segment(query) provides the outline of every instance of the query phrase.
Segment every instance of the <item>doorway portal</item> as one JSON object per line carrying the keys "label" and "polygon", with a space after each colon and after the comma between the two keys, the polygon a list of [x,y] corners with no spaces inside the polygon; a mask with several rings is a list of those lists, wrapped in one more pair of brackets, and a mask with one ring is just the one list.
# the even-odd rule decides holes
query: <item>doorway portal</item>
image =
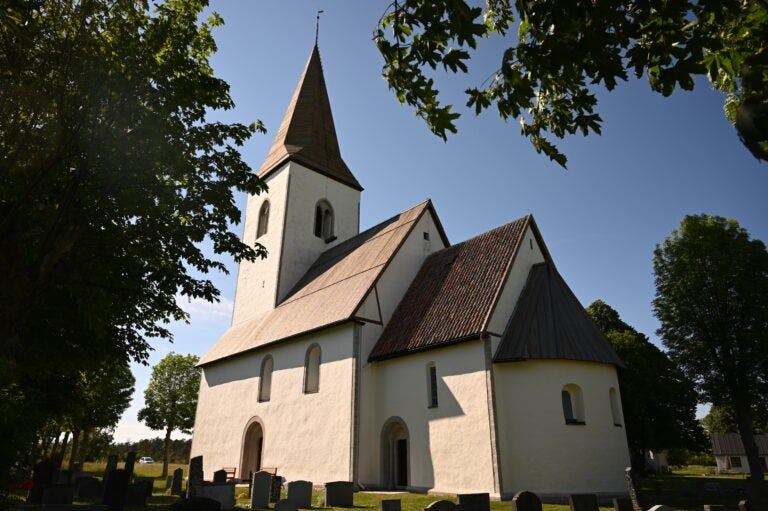
{"label": "doorway portal", "polygon": [[382,482],[388,489],[404,489],[408,487],[410,479],[409,446],[409,434],[406,424],[398,417],[392,417],[386,421],[382,429],[381,444],[382,476]]}
{"label": "doorway portal", "polygon": [[241,478],[245,479],[252,473],[259,471],[262,466],[262,459],[264,443],[264,432],[263,427],[259,419],[252,419],[246,428],[243,443],[241,468],[240,469]]}

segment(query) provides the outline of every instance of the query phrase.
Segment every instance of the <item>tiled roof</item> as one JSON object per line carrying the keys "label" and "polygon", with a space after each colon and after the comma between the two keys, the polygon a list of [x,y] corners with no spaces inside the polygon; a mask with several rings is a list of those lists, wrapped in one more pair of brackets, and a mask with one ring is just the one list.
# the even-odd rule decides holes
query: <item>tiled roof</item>
{"label": "tiled roof", "polygon": [[[745,455],[746,453],[740,435],[736,433],[727,433],[725,434],[712,434],[711,439],[713,450],[713,455]],[[758,454],[762,456],[768,455],[768,434],[756,434],[754,438],[758,448]]]}
{"label": "tiled roof", "polygon": [[426,259],[418,273],[369,356],[370,360],[386,359],[466,339],[483,333],[524,233],[532,218],[528,216],[431,255]]}
{"label": "tiled roof", "polygon": [[341,156],[325,82],[318,48],[315,46],[268,154],[258,173],[259,177],[265,178],[288,160],[294,161],[361,191],[362,187],[345,163]]}
{"label": "tiled roof", "polygon": [[494,362],[515,361],[534,359],[560,359],[599,362],[624,367],[623,363],[611,346],[589,317],[585,310],[555,268],[549,263],[539,263],[531,268],[527,281],[508,324],[494,358]]}
{"label": "tiled roof", "polygon": [[364,299],[417,222],[426,211],[434,212],[430,201],[426,201],[369,229],[323,253],[294,288],[287,298],[273,310],[232,326],[200,361],[200,366],[228,358],[276,342],[352,320],[355,316]]}

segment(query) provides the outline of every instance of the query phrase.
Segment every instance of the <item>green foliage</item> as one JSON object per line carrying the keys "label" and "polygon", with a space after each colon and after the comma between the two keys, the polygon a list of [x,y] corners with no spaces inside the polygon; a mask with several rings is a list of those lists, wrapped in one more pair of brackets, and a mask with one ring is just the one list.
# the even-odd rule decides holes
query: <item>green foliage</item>
{"label": "green foliage", "polygon": [[440,68],[450,73],[469,72],[469,61],[480,37],[502,36],[511,44],[500,56],[498,70],[480,86],[466,90],[467,106],[479,113],[494,106],[501,119],[518,119],[522,131],[536,150],[565,167],[567,159],[548,138],[600,132],[602,120],[597,111],[596,86],[610,90],[633,74],[638,77],[646,75],[651,89],[669,97],[676,89],[693,90],[695,76],[707,76],[714,88],[727,93],[726,110],[745,145],[757,159],[768,160],[768,7],[765,2],[705,1],[596,2],[588,0],[529,2],[510,2],[506,0],[486,0],[484,10],[463,0],[405,0],[392,3],[374,30],[374,39],[384,59],[383,75],[401,102],[411,105],[437,135],[445,139],[448,131],[456,132],[455,121],[460,115],[452,111],[452,105],[443,105],[433,79],[426,72]]}
{"label": "green foliage", "polygon": [[170,438],[171,433],[176,430],[189,434],[194,426],[195,414],[200,383],[201,372],[197,365],[199,357],[192,355],[180,355],[172,352],[167,355],[157,364],[153,368],[149,384],[144,394],[145,406],[138,412],[138,419],[154,430],[166,430],[165,443],[163,477],[167,475],[167,467],[169,462]]}
{"label": "green foliage", "polygon": [[696,406],[696,396],[691,381],[687,379],[665,353],[649,341],[647,337],[622,321],[617,311],[601,300],[597,300],[585,309],[598,327],[604,334],[626,365],[626,369],[620,369],[618,375],[626,430],[633,463],[636,468],[643,469],[645,451],[649,449],[656,451],[685,447],[702,449],[705,444],[703,432],[695,418]]}
{"label": "green foliage", "polygon": [[708,452],[698,451],[682,448],[677,448],[673,449],[670,449],[667,454],[667,460],[670,466],[676,467],[680,467],[693,465],[715,467],[716,463],[714,456]]}
{"label": "green foliage", "polygon": [[656,248],[654,259],[656,282],[656,296],[653,303],[655,313],[661,323],[659,333],[672,358],[696,384],[701,401],[727,407],[732,412],[747,453],[752,474],[751,498],[768,509],[768,493],[762,483],[762,471],[753,435],[754,426],[768,404],[768,310],[768,252],[762,241],[750,239],[748,232],[734,220],[705,215],[685,216],[677,230]]}
{"label": "green foliage", "polygon": [[709,434],[718,433],[733,433],[737,431],[738,427],[733,417],[733,411],[726,405],[715,406],[713,405],[707,415],[700,420],[703,426]]}
{"label": "green foliage", "polygon": [[[206,0],[128,1],[31,0],[6,2],[0,12],[0,238],[0,426],[0,482],[7,476],[9,468],[34,442],[36,433],[49,418],[63,417],[75,396],[80,372],[92,372],[114,359],[146,361],[151,338],[171,338],[166,323],[188,317],[175,300],[178,295],[215,300],[220,293],[205,274],[226,269],[220,254],[251,261],[266,254],[262,246],[246,246],[229,227],[241,220],[233,191],[258,193],[266,187],[242,160],[237,148],[263,126],[207,122],[206,112],[233,107],[227,84],[214,76],[207,58],[217,49],[210,31],[222,21],[217,15],[200,21]],[[202,251],[203,242],[213,250]]]}
{"label": "green foliage", "polygon": [[[151,439],[144,439],[134,442],[127,442],[114,444],[110,446],[109,453],[114,453],[118,454],[120,460],[124,460],[129,452],[136,452],[138,457],[148,456],[151,457],[156,461],[163,459],[165,446],[165,440],[159,437]],[[191,439],[172,439],[170,442],[169,459],[169,463],[182,464],[188,464],[190,455],[191,445]]]}

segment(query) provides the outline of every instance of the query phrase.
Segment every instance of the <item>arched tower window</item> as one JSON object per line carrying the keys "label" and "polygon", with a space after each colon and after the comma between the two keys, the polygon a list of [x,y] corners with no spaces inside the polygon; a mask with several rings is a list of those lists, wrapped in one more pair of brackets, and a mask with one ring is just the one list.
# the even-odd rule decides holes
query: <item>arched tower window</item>
{"label": "arched tower window", "polygon": [[436,366],[434,362],[429,362],[426,366],[427,388],[427,392],[428,408],[434,408],[438,407],[438,400],[437,379]]}
{"label": "arched tower window", "polygon": [[259,211],[257,233],[257,238],[258,238],[267,233],[269,216],[270,205],[268,200],[265,200],[262,205]]}
{"label": "arched tower window", "polygon": [[273,359],[271,355],[267,355],[262,363],[259,390],[259,402],[265,402],[270,400],[271,390],[271,383],[273,368]]}
{"label": "arched tower window", "polygon": [[573,384],[569,384],[564,386],[561,392],[562,405],[565,422],[568,425],[584,425],[585,421],[583,399],[581,388],[577,385]]}
{"label": "arched tower window", "polygon": [[337,238],[334,235],[334,214],[331,205],[326,200],[322,200],[317,203],[315,212],[314,235],[322,239],[327,242],[331,242]]}
{"label": "arched tower window", "polygon": [[305,359],[304,392],[307,393],[315,393],[319,391],[319,378],[320,374],[321,352],[319,345],[313,344],[307,351]]}
{"label": "arched tower window", "polygon": [[611,387],[609,391],[609,396],[610,404],[614,425],[620,427],[622,426],[622,419],[618,393],[615,388]]}

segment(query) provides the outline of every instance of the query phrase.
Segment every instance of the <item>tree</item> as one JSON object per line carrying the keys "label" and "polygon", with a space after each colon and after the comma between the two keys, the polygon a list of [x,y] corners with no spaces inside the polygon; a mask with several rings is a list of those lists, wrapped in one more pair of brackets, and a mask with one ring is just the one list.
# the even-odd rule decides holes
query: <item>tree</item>
{"label": "tree", "polygon": [[479,113],[494,106],[502,119],[518,119],[522,135],[528,137],[536,150],[565,167],[566,157],[547,139],[551,135],[560,138],[573,133],[600,133],[602,120],[596,111],[598,86],[612,91],[620,80],[647,75],[651,89],[668,97],[677,88],[692,90],[697,76],[706,76],[714,88],[726,93],[725,109],[746,148],[759,160],[768,160],[768,4],[763,0],[751,2],[738,1],[652,0],[645,2],[595,2],[591,0],[519,2],[486,0],[484,8],[470,6],[468,1],[403,0],[390,4],[374,31],[374,39],[384,60],[383,74],[401,102],[414,107],[436,135],[446,138],[447,131],[456,132],[455,120],[460,115],[441,103],[433,74],[438,67],[449,73],[469,72],[468,64],[480,38],[496,35],[506,37],[511,45],[498,57],[499,69],[480,86],[466,90],[467,106]]}
{"label": "tree", "polygon": [[648,338],[623,321],[617,311],[601,300],[597,300],[585,309],[626,365],[626,369],[620,369],[618,374],[627,438],[631,455],[632,466],[640,471],[644,469],[646,450],[658,451],[674,448],[700,448],[704,441],[703,432],[695,417],[696,407],[696,396],[693,385],[661,350],[650,342]]}
{"label": "tree", "polygon": [[171,433],[176,430],[189,434],[194,426],[195,414],[200,382],[200,371],[197,367],[198,357],[194,355],[184,355],[169,353],[153,368],[149,384],[144,394],[145,400],[145,407],[138,412],[138,419],[154,430],[165,430],[162,478],[168,474],[169,453],[171,442]]}
{"label": "tree", "polygon": [[755,422],[768,403],[768,271],[768,252],[762,241],[750,239],[749,233],[734,220],[708,215],[685,216],[678,229],[656,247],[654,258],[656,294],[653,304],[655,313],[661,324],[659,333],[671,357],[696,384],[700,401],[728,407],[732,413],[745,448],[750,470],[749,493],[755,509],[768,509],[768,496],[763,483],[763,473],[753,433]]}
{"label": "tree", "polygon": [[733,433],[739,428],[733,418],[732,412],[729,410],[727,405],[722,405],[718,406],[712,406],[706,416],[700,420],[708,434],[721,433]]}
{"label": "tree", "polygon": [[205,274],[226,270],[221,254],[248,261],[266,255],[262,246],[244,244],[230,228],[242,216],[234,201],[234,191],[258,193],[266,187],[236,151],[260,126],[206,121],[208,111],[233,107],[227,83],[215,77],[207,59],[216,48],[210,31],[222,21],[217,15],[199,20],[207,0],[134,1],[130,0],[10,0],[0,10],[0,239],[0,429],[0,483],[33,443],[36,432],[51,418],[65,415],[80,371],[93,371],[115,357],[146,361],[151,339],[172,337],[164,324],[188,317],[175,300],[178,295],[215,301],[220,293]]}

